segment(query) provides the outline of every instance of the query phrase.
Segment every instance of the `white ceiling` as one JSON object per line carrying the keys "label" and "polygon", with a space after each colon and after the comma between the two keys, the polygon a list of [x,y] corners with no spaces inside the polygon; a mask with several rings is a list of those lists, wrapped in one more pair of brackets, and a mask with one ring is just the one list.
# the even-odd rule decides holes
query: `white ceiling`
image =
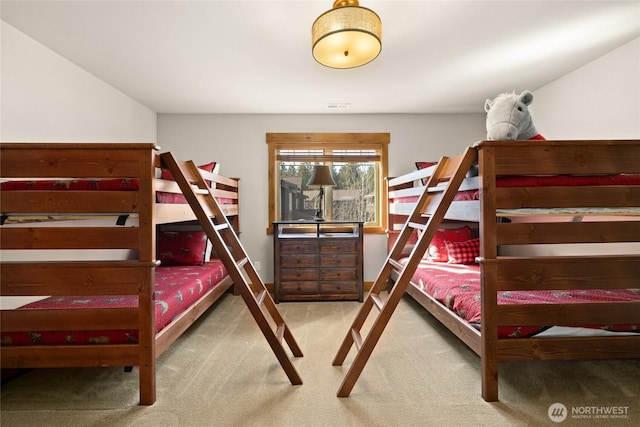
{"label": "white ceiling", "polygon": [[[329,69],[316,63],[311,54],[311,26],[316,17],[332,7],[333,0],[311,1],[114,1],[23,1],[2,0],[1,19],[156,112],[161,113],[423,113],[482,112],[484,100],[504,91],[537,89],[640,36],[640,1],[427,1],[388,1],[360,0],[360,5],[376,11],[383,22],[383,47],[380,56],[367,66],[346,70]],[[327,104],[351,103],[348,110],[329,109]]]}

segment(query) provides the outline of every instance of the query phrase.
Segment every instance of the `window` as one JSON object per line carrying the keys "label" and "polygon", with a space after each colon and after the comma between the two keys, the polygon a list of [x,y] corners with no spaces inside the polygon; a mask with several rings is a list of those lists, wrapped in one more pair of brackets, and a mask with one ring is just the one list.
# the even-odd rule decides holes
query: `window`
{"label": "window", "polygon": [[384,233],[386,226],[386,195],[384,189],[384,178],[387,174],[387,156],[390,133],[267,133],[267,142],[269,149],[269,222],[268,233],[272,232],[271,222],[278,220],[313,219],[319,202],[319,189],[307,186],[315,165],[326,165],[330,167],[336,186],[324,188],[324,218],[338,220],[359,220],[364,222],[365,232]]}

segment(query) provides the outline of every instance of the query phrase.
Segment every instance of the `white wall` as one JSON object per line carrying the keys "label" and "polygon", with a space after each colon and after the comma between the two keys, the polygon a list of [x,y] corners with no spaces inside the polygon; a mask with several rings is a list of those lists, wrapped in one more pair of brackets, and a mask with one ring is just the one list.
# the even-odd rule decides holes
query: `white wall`
{"label": "white wall", "polygon": [[[484,113],[457,115],[348,115],[335,114],[319,115],[192,115],[158,114],[158,143],[163,151],[172,151],[179,158],[191,158],[200,159],[204,162],[214,160],[221,164],[220,174],[240,178],[240,214],[241,240],[252,261],[261,263],[261,276],[266,283],[273,282],[273,247],[272,236],[266,234],[268,223],[268,169],[266,133],[273,132],[391,132],[391,141],[389,148],[389,174],[394,177],[415,169],[414,162],[418,160],[437,160],[444,155],[455,155],[461,153],[464,148],[485,137]],[[365,281],[374,281],[386,257],[386,235],[365,235]]]}
{"label": "white wall", "polygon": [[535,91],[531,110],[538,131],[548,139],[640,139],[640,37],[619,48],[567,75]]}
{"label": "white wall", "polygon": [[1,22],[0,131],[0,141],[17,142],[156,142],[156,113],[25,35],[5,22]]}

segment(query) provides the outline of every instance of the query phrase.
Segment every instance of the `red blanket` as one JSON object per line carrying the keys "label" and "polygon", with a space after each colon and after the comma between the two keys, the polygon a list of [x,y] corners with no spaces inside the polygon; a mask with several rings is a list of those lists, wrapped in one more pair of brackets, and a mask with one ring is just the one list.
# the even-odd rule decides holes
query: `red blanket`
{"label": "red blanket", "polygon": [[[610,185],[640,185],[640,175],[633,175],[622,174],[618,175],[601,175],[587,176],[565,175],[543,176],[506,176],[498,178],[496,182],[496,187],[533,187],[556,186],[587,186]],[[479,190],[466,190],[457,192],[453,199],[456,201],[462,201],[479,200]],[[393,203],[412,203],[418,200],[417,196],[394,198]]]}
{"label": "red blanket", "polygon": [[[477,329],[481,329],[480,267],[476,265],[465,265],[430,262],[423,260],[413,277],[412,281],[419,290],[433,297]],[[550,290],[530,291],[506,291],[498,293],[498,304],[533,304],[578,303],[616,301],[640,301],[640,293],[627,289],[617,289],[613,290],[564,290],[554,291]],[[499,337],[526,337],[542,331],[554,325],[499,327]],[[587,325],[583,327],[602,329],[614,331],[627,331],[640,332],[640,325]]]}
{"label": "red blanket", "polygon": [[[228,274],[221,260],[214,260],[199,266],[181,266],[157,267],[155,275],[155,327],[156,333],[160,331],[187,308],[207,292],[221,282]],[[27,333],[3,332],[1,339],[2,345],[40,345],[122,343],[138,342],[138,330],[88,331],[68,331],[31,331]],[[24,306],[19,309],[74,308],[137,307],[137,296],[128,295],[126,296],[93,296],[89,297],[75,296],[50,297]]]}

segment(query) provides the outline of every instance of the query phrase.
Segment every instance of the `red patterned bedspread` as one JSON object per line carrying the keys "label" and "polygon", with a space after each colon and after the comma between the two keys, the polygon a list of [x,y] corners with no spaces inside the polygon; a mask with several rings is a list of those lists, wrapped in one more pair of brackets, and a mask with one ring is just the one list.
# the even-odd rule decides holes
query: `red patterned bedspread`
{"label": "red patterned bedspread", "polygon": [[[496,187],[520,187],[569,186],[628,185],[640,185],[640,175],[619,174],[621,175],[598,175],[588,176],[566,175],[542,176],[526,176],[500,177],[496,183]],[[464,201],[479,200],[479,190],[466,190],[457,192],[454,197],[454,201]],[[403,197],[393,199],[393,203],[411,203],[418,200],[417,196]]]}
{"label": "red patterned bedspread", "polygon": [[[82,179],[78,180],[72,179],[50,180],[29,180],[9,181],[0,183],[0,191],[49,191],[53,190],[66,191],[137,191],[139,182],[137,178],[114,178],[112,179]],[[186,198],[181,194],[162,192],[156,192],[157,203],[182,204],[187,203]],[[225,198],[217,198],[218,203],[223,205],[228,204],[232,204],[233,200]]]}
{"label": "red patterned bedspread", "polygon": [[[412,280],[416,288],[436,299],[474,327],[480,331],[481,310],[480,291],[481,286],[480,275],[480,267],[476,265],[465,265],[429,262],[423,259]],[[533,291],[506,291],[498,293],[498,304],[527,304],[578,303],[616,301],[640,301],[640,292],[636,290],[621,289],[617,290],[601,290],[553,291],[549,290]],[[499,337],[526,337],[542,331],[554,325],[501,327],[499,331]],[[627,331],[640,332],[640,325],[585,325],[584,327],[603,329],[614,331]]]}
{"label": "red patterned bedspread", "polygon": [[[160,331],[170,323],[176,316],[180,314],[208,291],[220,283],[227,275],[226,269],[220,260],[213,260],[201,266],[179,266],[157,267],[155,275],[155,327],[156,333]],[[2,345],[32,345],[126,343],[137,342],[138,336],[137,330],[115,330],[113,331],[31,331],[27,333],[3,332],[1,339]],[[137,296],[128,296],[52,297],[20,307],[20,309],[73,308],[137,307]]]}
{"label": "red patterned bedspread", "polygon": [[136,178],[114,178],[112,179],[86,179],[76,180],[72,179],[50,180],[30,180],[8,181],[0,184],[0,191],[18,191],[33,190],[48,191],[52,190],[85,191],[137,191],[139,182]]}

